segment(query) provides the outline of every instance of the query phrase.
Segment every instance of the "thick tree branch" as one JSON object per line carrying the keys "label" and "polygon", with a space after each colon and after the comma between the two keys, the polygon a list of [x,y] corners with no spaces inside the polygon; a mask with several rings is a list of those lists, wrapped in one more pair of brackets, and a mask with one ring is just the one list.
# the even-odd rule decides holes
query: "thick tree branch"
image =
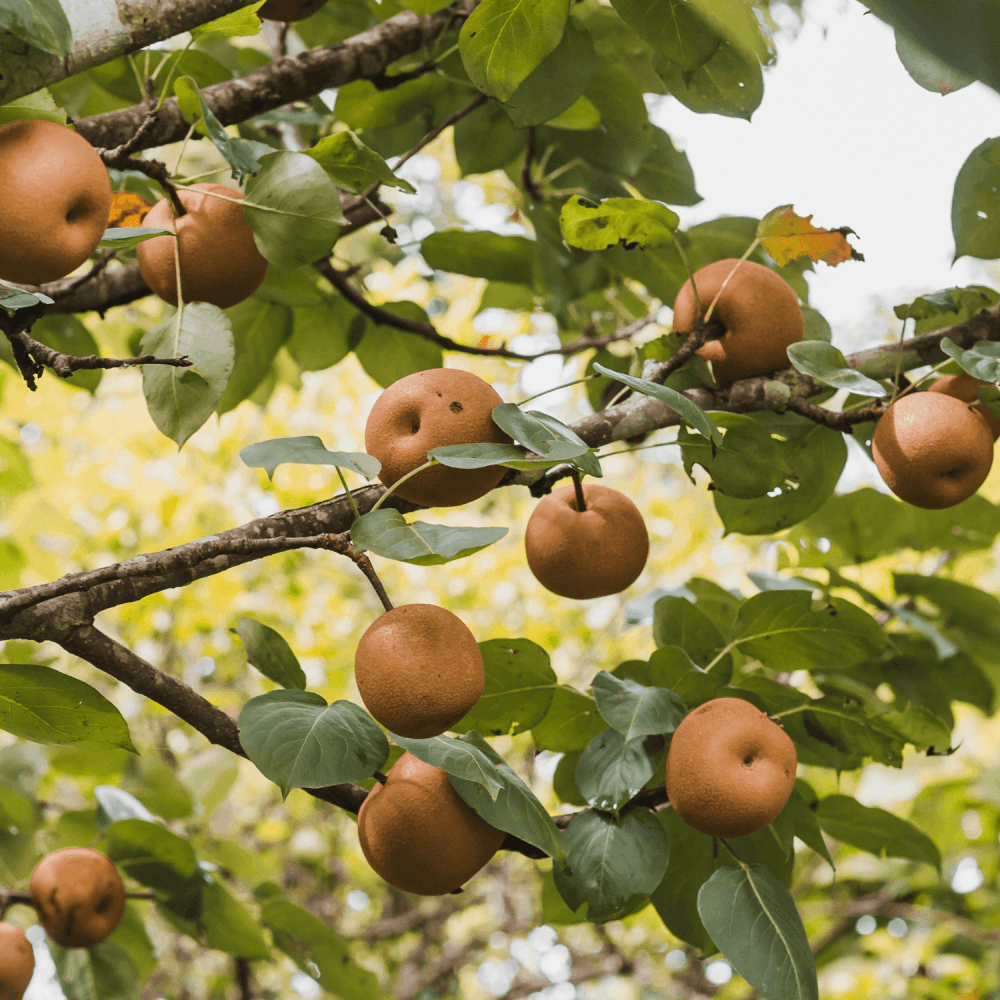
{"label": "thick tree branch", "polygon": [[[341,43],[305,52],[296,57],[280,58],[243,77],[206,87],[202,92],[208,106],[223,125],[236,124],[295,101],[308,99],[326,89],[342,87],[351,82],[381,76],[390,64],[434,41],[439,35],[461,25],[480,0],[458,0],[454,4],[424,17],[408,12],[398,14],[384,22]],[[147,110],[144,103],[127,108],[78,120],[74,126],[93,146],[110,149],[127,143],[145,122]],[[146,149],[182,140],[190,129],[180,112],[176,98],[171,97],[161,106],[154,126],[148,129],[137,148]]]}

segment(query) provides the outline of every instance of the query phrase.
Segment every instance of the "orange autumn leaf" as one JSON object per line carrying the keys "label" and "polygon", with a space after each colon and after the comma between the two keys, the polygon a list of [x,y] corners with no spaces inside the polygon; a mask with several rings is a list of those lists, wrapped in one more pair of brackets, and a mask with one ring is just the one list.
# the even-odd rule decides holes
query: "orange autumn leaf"
{"label": "orange autumn leaf", "polygon": [[142,220],[151,207],[149,203],[138,194],[127,192],[113,192],[107,228],[136,227],[141,225]]}
{"label": "orange autumn leaf", "polygon": [[757,234],[764,248],[779,266],[807,255],[815,262],[822,261],[833,266],[850,259],[864,260],[863,256],[846,240],[847,234],[857,235],[847,227],[829,230],[816,227],[811,223],[812,216],[802,217],[796,215],[791,204],[772,210],[759,224]]}

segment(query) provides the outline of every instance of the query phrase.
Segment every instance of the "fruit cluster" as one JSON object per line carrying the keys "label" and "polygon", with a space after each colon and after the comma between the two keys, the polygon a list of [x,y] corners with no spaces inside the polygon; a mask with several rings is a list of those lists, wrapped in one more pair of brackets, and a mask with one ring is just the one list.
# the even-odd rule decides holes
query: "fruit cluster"
{"label": "fruit cluster", "polygon": [[[125,888],[115,865],[103,854],[86,847],[71,847],[54,851],[41,859],[32,872],[29,884],[30,901],[50,938],[65,948],[90,948],[102,942],[114,931],[124,914],[126,898]],[[22,928],[5,921],[0,921],[0,1000],[21,1000],[34,972],[35,962],[31,946]]]}

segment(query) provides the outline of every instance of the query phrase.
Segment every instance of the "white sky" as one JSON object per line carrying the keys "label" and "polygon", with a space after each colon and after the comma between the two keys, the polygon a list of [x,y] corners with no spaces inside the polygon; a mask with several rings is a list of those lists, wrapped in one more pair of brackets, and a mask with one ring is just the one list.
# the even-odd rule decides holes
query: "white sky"
{"label": "white sky", "polygon": [[835,343],[848,353],[883,339],[888,322],[877,315],[878,304],[893,305],[937,289],[974,283],[996,285],[987,262],[964,257],[952,267],[951,201],[955,177],[968,154],[985,139],[1000,132],[1000,95],[978,82],[945,97],[922,89],[909,77],[895,53],[893,32],[855,0],[806,0],[806,23],[795,39],[778,40],[778,64],[765,70],[765,97],[750,121],[691,113],[671,97],[663,98],[651,116],[688,154],[703,202],[691,208],[677,208],[684,227],[725,214],[761,216],[780,204],[793,204],[798,214],[813,215],[814,224],[828,228],[850,226],[858,235],[850,239],[867,260],[845,263],[833,268],[821,262],[809,278],[811,303],[832,323]]}

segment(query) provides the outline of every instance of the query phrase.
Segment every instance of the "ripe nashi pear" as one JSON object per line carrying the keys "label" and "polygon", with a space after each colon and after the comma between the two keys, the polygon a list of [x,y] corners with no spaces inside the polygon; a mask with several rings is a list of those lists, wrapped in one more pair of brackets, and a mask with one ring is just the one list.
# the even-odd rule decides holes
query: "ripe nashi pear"
{"label": "ripe nashi pear", "polygon": [[24,932],[20,927],[5,921],[0,923],[0,1000],[21,1000],[32,978],[35,966],[33,949]]}
{"label": "ripe nashi pear", "polygon": [[[492,421],[492,409],[504,401],[489,384],[474,374],[458,369],[435,368],[412,373],[391,384],[376,400],[368,417],[365,430],[365,450],[381,462],[380,481],[388,487],[427,461],[427,451],[440,446],[475,443],[510,443],[511,438]],[[395,492],[404,499],[429,507],[461,505],[480,498],[496,486],[507,471],[503,466],[494,466],[468,470],[436,465],[407,480]]]}
{"label": "ripe nashi pear", "polygon": [[0,279],[23,284],[43,284],[64,277],[84,263],[96,248],[108,224],[112,195],[109,176],[101,158],[90,143],[70,127],[44,119],[22,119],[0,127]]}
{"label": "ripe nashi pear", "polygon": [[[979,389],[983,387],[992,387],[993,383],[975,377],[966,373],[945,375],[938,378],[927,387],[927,391],[943,393],[968,403],[977,403]],[[981,414],[989,426],[995,441],[1000,438],[1000,420],[985,404],[980,404],[975,407],[976,411]]]}
{"label": "ripe nashi pear", "polygon": [[355,653],[355,678],[361,698],[370,714],[391,732],[404,737],[424,739],[440,735],[466,715],[482,694],[485,684],[485,669],[480,649],[471,631],[456,615],[436,605],[410,604],[399,606],[377,618],[362,635]]}
{"label": "ripe nashi pear", "polygon": [[385,784],[376,783],[362,804],[358,814],[358,835],[363,854],[374,871],[388,883],[407,892],[423,895],[438,895],[451,892],[470,879],[491,859],[504,840],[505,833],[489,825],[455,793],[445,772],[405,752],[388,772]]}
{"label": "ripe nashi pear", "polygon": [[[702,313],[706,312],[724,284],[724,288],[712,312],[712,318],[720,320],[728,330],[721,339],[708,341],[696,353],[711,362],[716,379],[723,384],[788,366],[787,347],[803,338],[803,317],[796,294],[784,279],[770,268],[748,260],[724,259],[709,264],[695,273],[694,278]],[[685,335],[693,331],[698,315],[690,278],[678,293],[674,304],[673,331]]]}
{"label": "ripe nashi pear", "polygon": [[880,474],[891,491],[907,503],[926,509],[940,509],[953,506],[968,498],[982,485],[991,469],[994,451],[994,440],[989,425],[976,408],[952,396],[939,392],[915,392],[899,397],[879,419],[872,440],[872,456]]}
{"label": "ripe nashi pear", "polygon": [[[178,196],[187,213],[175,220],[170,198],[161,199],[143,219],[143,226],[163,228],[177,233],[182,292],[185,302],[204,301],[224,309],[243,301],[255,292],[264,279],[269,263],[259,252],[239,201],[245,198],[240,191],[223,185],[207,183],[178,189]],[[170,305],[177,305],[177,282],[174,251],[175,237],[161,235],[137,244],[136,253],[140,273],[153,292]],[[215,197],[205,191],[212,191],[225,197]]]}
{"label": "ripe nashi pear", "polygon": [[740,698],[720,697],[703,703],[685,716],[672,734],[665,770],[666,790],[671,806],[688,826],[712,837],[736,837],[753,833],[770,823],[783,809],[794,786],[797,764],[795,746],[785,731],[754,705]]}

